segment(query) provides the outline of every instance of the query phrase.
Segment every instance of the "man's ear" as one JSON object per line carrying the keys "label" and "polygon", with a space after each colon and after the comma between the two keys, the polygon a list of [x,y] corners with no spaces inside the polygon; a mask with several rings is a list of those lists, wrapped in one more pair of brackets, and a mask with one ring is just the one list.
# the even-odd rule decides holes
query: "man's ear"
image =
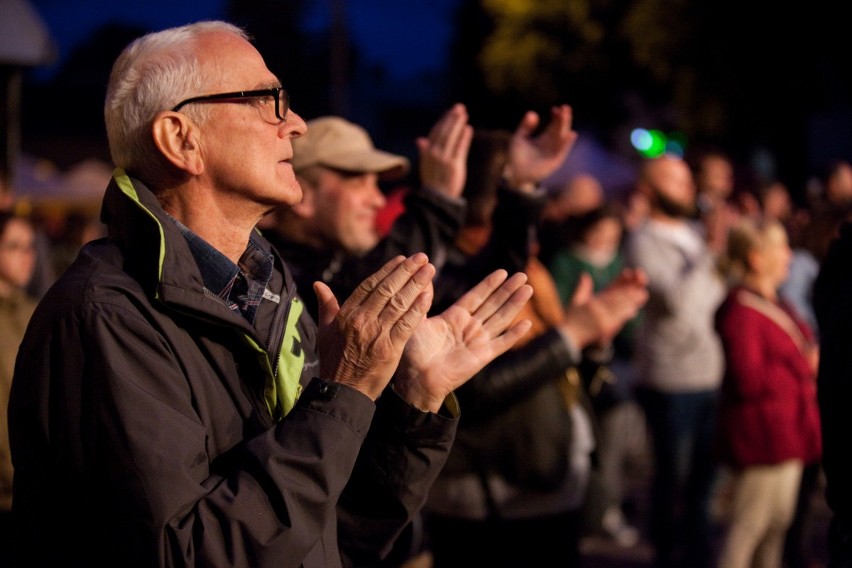
{"label": "man's ear", "polygon": [[304,178],[297,175],[296,178],[302,190],[302,199],[291,207],[291,211],[300,217],[308,219],[312,219],[315,215],[316,203],[316,188],[308,181]]}
{"label": "man's ear", "polygon": [[199,135],[199,130],[196,124],[181,113],[169,111],[162,111],[156,115],[152,125],[152,135],[156,146],[166,159],[176,167],[192,175],[198,175],[204,172],[204,162],[202,158],[198,141]]}

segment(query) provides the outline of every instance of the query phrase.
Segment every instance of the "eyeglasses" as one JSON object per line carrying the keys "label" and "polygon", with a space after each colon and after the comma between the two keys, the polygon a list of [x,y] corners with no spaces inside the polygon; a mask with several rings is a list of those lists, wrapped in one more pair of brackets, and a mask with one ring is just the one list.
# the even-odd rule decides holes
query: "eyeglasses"
{"label": "eyeglasses", "polygon": [[261,98],[268,97],[274,100],[275,117],[280,121],[284,121],[289,108],[289,96],[285,90],[281,87],[243,91],[223,93],[194,97],[183,100],[170,110],[177,112],[184,106],[191,103],[208,102],[237,102],[241,99],[254,98]]}

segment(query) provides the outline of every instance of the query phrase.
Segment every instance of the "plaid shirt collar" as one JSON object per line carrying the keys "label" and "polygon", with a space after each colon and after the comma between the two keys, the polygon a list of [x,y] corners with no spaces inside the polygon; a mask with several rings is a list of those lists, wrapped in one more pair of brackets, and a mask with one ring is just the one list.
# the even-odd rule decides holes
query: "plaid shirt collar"
{"label": "plaid shirt collar", "polygon": [[256,235],[252,233],[247,247],[236,265],[229,259],[176,219],[169,216],[182,233],[199,268],[205,289],[223,300],[230,309],[239,312],[253,325],[257,309],[273,273],[273,256],[262,247]]}

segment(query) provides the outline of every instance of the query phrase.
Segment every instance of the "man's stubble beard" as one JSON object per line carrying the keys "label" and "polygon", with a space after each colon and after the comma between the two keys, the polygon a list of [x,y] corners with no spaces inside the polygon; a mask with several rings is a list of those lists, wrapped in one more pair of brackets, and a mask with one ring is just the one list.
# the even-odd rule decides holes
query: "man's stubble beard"
{"label": "man's stubble beard", "polygon": [[667,216],[678,219],[686,219],[695,218],[697,211],[697,206],[695,201],[688,204],[681,203],[671,199],[659,191],[655,191],[655,204],[657,208]]}

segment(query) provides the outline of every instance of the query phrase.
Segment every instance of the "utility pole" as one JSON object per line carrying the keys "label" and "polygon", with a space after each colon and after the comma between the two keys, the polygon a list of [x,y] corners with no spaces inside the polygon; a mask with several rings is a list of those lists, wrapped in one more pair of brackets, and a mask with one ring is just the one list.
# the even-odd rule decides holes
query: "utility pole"
{"label": "utility pole", "polygon": [[330,106],[333,114],[340,116],[348,116],[349,104],[349,63],[350,51],[346,7],[346,0],[331,0],[330,53]]}

